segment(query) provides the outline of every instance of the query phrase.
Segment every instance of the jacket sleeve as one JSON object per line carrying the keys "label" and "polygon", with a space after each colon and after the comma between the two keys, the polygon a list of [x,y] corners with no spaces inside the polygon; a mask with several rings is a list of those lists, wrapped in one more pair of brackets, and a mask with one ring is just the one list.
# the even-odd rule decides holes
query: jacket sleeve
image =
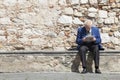
{"label": "jacket sleeve", "polygon": [[81,28],[78,28],[76,40],[76,42],[79,46],[83,41],[82,40],[81,32]]}
{"label": "jacket sleeve", "polygon": [[96,31],[96,35],[97,34],[95,38],[96,38],[96,39],[95,43],[98,44],[102,43],[101,42],[101,39],[99,29],[97,27]]}

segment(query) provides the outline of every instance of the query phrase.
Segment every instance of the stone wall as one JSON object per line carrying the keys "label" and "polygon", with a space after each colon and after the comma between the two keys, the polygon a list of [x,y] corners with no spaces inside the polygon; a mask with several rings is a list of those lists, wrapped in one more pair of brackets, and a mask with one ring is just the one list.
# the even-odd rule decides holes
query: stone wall
{"label": "stone wall", "polygon": [[86,19],[90,19],[93,20],[94,24],[98,26],[99,27],[101,32],[102,42],[105,48],[108,49],[114,49],[119,50],[120,48],[120,0],[0,0],[0,50],[3,51],[24,50],[65,50],[70,48],[74,46],[76,46],[75,41],[77,30],[78,27],[83,25],[83,24]]}

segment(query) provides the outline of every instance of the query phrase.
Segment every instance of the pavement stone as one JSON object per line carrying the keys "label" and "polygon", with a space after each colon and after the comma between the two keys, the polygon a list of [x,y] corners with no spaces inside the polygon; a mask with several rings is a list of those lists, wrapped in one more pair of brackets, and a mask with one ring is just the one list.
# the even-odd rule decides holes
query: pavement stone
{"label": "pavement stone", "polygon": [[120,73],[104,73],[100,74],[90,73],[84,74],[69,72],[28,72],[24,73],[0,73],[0,80],[120,80]]}

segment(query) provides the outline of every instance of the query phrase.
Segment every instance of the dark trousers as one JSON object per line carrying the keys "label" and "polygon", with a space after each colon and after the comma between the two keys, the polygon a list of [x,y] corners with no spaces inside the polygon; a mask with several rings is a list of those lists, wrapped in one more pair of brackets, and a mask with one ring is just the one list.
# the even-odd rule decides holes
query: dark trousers
{"label": "dark trousers", "polygon": [[99,68],[99,52],[98,45],[81,45],[79,50],[80,58],[81,56],[82,66],[84,68],[86,68],[86,54],[88,51],[89,49],[90,53],[90,54],[94,54],[93,59],[94,57],[95,67],[95,68]]}

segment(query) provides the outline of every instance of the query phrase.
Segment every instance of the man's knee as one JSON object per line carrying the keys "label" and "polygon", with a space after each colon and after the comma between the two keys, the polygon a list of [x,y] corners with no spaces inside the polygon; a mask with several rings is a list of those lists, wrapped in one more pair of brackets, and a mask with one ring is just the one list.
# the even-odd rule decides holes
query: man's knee
{"label": "man's knee", "polygon": [[87,47],[85,46],[81,46],[79,49],[79,51],[86,51],[87,49]]}
{"label": "man's knee", "polygon": [[92,48],[94,50],[99,50],[98,45],[93,45]]}

